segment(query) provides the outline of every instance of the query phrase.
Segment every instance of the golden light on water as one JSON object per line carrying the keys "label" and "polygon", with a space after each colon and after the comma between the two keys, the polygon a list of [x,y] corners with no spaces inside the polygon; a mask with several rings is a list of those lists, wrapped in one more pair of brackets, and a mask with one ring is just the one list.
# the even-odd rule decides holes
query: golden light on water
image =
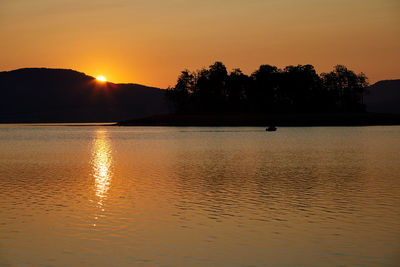
{"label": "golden light on water", "polygon": [[108,80],[103,76],[97,76],[96,78],[97,80],[102,82],[106,82]]}
{"label": "golden light on water", "polygon": [[94,142],[93,149],[92,163],[93,169],[93,175],[95,179],[95,193],[98,198],[98,204],[102,206],[104,200],[110,187],[112,177],[112,173],[111,169],[112,163],[111,149],[107,135],[107,131],[103,130],[98,130],[96,133],[96,137]]}

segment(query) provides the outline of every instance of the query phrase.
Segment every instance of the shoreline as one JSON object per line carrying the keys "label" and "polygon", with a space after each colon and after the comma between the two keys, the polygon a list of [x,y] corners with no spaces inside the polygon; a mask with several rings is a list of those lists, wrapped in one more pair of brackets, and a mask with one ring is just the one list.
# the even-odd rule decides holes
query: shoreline
{"label": "shoreline", "polygon": [[271,125],[281,127],[340,127],[385,126],[393,126],[400,125],[400,114],[374,113],[348,113],[304,114],[284,113],[286,114],[257,114],[235,113],[213,114],[209,113],[207,114],[166,114],[158,115],[137,119],[115,122],[14,122],[0,123],[0,127],[8,125],[21,126],[50,127],[54,126],[61,127],[73,126],[71,127],[121,126],[164,127],[267,127]]}
{"label": "shoreline", "polygon": [[296,114],[292,113],[280,114],[254,114],[236,113],[214,114],[169,114],[159,115],[138,119],[117,122],[114,126],[154,126],[211,127],[266,127],[271,125],[283,127],[316,127],[321,126],[325,127],[334,126],[389,126],[400,125],[400,114],[366,113],[337,113],[315,114]]}

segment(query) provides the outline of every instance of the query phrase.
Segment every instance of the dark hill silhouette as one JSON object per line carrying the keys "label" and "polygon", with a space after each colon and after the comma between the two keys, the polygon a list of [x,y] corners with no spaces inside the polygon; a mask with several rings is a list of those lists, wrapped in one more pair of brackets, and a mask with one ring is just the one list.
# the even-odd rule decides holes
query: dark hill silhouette
{"label": "dark hill silhouette", "polygon": [[390,113],[400,113],[400,79],[395,80],[386,80],[380,81],[374,84],[368,88],[368,94],[365,96],[364,101],[366,105],[367,112]]}
{"label": "dark hill silhouette", "polygon": [[165,91],[157,88],[144,86],[136,84],[116,84],[109,82],[101,83],[92,77],[73,70],[61,69],[33,68],[27,68],[10,71],[0,72],[0,122],[111,122],[160,114],[169,112],[168,105],[165,95]]}

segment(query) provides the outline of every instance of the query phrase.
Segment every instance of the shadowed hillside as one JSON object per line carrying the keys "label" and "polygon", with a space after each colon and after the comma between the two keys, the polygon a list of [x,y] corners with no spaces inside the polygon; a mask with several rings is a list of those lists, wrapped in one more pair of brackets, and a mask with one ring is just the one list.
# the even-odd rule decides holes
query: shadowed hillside
{"label": "shadowed hillside", "polygon": [[388,80],[380,81],[376,83],[368,88],[368,93],[365,97],[365,101],[366,107],[368,112],[391,113],[400,113],[400,79],[395,80]]}
{"label": "shadowed hillside", "polygon": [[95,78],[73,70],[59,69],[31,68],[4,72],[0,72],[0,122],[109,122],[142,117],[158,114],[168,113],[168,107],[164,90],[135,84],[116,84],[108,82],[99,82]]}

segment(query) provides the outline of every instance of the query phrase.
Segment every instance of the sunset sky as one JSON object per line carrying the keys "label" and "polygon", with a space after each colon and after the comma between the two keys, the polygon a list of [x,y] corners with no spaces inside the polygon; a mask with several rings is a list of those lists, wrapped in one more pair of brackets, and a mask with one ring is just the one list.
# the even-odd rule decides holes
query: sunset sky
{"label": "sunset sky", "polygon": [[287,65],[313,64],[319,73],[330,71],[335,64],[343,64],[357,72],[364,72],[370,79],[371,83],[384,79],[400,78],[400,0],[206,0],[99,0],[95,1],[73,0],[0,0],[0,70],[10,70],[25,67],[71,68],[93,76],[103,75],[112,82],[131,82],[164,88],[174,85],[180,70],[187,68],[193,70],[208,66],[217,60],[225,63],[228,69],[240,67],[248,75],[262,64],[269,64],[283,67]]}

